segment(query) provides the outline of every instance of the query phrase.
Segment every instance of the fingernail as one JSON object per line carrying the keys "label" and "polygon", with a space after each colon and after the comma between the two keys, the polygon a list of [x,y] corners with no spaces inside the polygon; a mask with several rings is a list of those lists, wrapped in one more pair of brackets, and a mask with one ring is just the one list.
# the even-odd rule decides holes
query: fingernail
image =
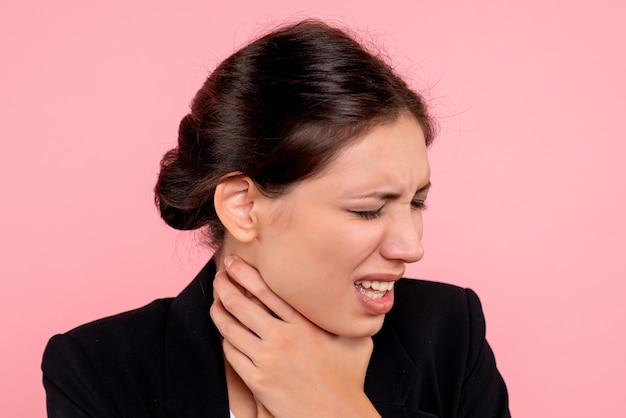
{"label": "fingernail", "polygon": [[226,267],[230,267],[234,261],[234,257],[232,256],[226,256],[224,260],[224,265],[225,263]]}

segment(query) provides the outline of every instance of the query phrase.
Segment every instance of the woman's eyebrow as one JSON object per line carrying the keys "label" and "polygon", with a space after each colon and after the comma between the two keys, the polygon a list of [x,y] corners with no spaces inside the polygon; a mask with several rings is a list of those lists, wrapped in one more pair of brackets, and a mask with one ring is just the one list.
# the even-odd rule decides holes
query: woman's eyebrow
{"label": "woman's eyebrow", "polygon": [[415,195],[422,193],[427,192],[430,188],[432,185],[431,181],[428,181],[426,184],[416,191]]}
{"label": "woman's eyebrow", "polygon": [[[351,198],[358,199],[375,198],[383,200],[391,200],[396,199],[401,197],[400,193],[384,191],[385,190],[378,190],[370,192],[356,195]],[[415,192],[415,195],[426,192],[428,191],[432,184],[429,180],[427,183]]]}

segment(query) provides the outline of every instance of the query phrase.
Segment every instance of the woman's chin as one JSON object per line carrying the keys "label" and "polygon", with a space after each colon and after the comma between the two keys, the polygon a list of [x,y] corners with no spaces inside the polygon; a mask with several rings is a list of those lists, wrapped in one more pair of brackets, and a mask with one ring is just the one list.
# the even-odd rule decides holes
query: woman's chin
{"label": "woman's chin", "polygon": [[323,329],[330,333],[341,337],[356,338],[360,338],[371,337],[379,332],[382,327],[384,320],[384,315],[380,315],[375,317],[366,318],[351,324],[347,323],[340,326],[329,326],[325,327],[317,324]]}

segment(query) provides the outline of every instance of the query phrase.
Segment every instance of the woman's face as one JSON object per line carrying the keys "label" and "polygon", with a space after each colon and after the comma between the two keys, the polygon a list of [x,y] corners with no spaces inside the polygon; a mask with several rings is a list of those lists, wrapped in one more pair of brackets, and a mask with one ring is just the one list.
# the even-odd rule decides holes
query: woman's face
{"label": "woman's face", "polygon": [[428,191],[430,172],[423,131],[412,117],[404,116],[393,123],[379,126],[347,148],[319,175],[301,182],[288,194],[271,200],[271,208],[266,218],[261,219],[259,233],[248,261],[258,269],[270,288],[303,315],[328,332],[344,336],[370,336],[378,331],[393,303],[392,284],[403,275],[406,264],[422,259],[422,208]]}

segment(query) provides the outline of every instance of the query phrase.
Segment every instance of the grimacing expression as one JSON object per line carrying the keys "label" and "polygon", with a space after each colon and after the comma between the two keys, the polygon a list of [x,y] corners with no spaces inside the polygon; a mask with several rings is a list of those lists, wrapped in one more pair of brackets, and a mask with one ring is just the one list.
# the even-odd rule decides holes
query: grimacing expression
{"label": "grimacing expression", "polygon": [[333,334],[352,337],[373,335],[381,328],[384,317],[393,304],[393,283],[403,275],[406,264],[422,259],[422,211],[430,183],[430,170],[423,131],[413,117],[403,115],[394,122],[377,126],[362,138],[347,147],[319,174],[300,183],[285,195],[271,199],[271,209],[259,223],[258,237],[245,252],[245,259],[256,268],[273,291],[315,324]]}

